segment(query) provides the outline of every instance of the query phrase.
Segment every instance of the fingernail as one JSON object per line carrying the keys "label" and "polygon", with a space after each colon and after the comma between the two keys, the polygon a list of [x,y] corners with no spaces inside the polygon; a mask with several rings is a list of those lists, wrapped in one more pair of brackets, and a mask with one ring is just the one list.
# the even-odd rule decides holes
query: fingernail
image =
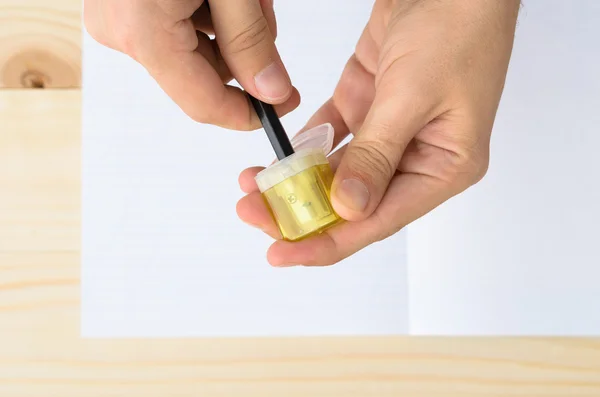
{"label": "fingernail", "polygon": [[296,264],[281,264],[274,267],[280,268],[295,267],[300,266],[302,265]]}
{"label": "fingernail", "polygon": [[284,98],[288,96],[292,87],[284,71],[278,63],[273,63],[264,69],[255,76],[255,86],[260,95],[265,99],[276,100]]}
{"label": "fingernail", "polygon": [[343,205],[352,210],[360,212],[364,211],[368,204],[370,197],[369,191],[365,184],[356,179],[346,179],[341,183],[336,192],[336,197]]}

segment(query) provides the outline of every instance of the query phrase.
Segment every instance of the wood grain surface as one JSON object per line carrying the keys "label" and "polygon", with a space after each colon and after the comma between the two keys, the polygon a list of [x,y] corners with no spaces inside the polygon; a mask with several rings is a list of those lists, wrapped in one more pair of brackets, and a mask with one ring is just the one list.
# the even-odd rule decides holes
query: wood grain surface
{"label": "wood grain surface", "polygon": [[[80,139],[81,92],[78,88],[37,90],[15,89],[0,90],[0,397],[185,396],[348,396],[514,397],[600,396],[600,340],[589,339],[417,338],[357,338],[129,340],[84,340],[79,337]],[[12,87],[28,86],[21,80],[24,71],[34,70],[44,76],[44,87],[66,88],[79,86],[80,0],[0,0],[0,84]],[[25,55],[45,52],[43,57]]]}
{"label": "wood grain surface", "polygon": [[81,0],[0,0],[0,87],[17,88],[25,87],[38,88],[80,87],[81,41]]}

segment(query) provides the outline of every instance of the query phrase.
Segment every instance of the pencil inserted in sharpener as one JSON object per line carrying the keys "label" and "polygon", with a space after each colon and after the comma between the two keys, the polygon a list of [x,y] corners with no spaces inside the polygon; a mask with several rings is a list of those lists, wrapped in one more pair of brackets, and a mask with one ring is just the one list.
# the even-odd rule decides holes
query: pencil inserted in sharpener
{"label": "pencil inserted in sharpener", "polygon": [[292,141],[295,151],[293,155],[275,163],[261,172],[256,177],[256,182],[268,206],[284,240],[291,241],[297,241],[321,233],[342,220],[334,211],[330,199],[331,186],[333,181],[333,172],[325,154],[330,150],[333,137],[333,130],[330,124],[326,124],[299,135],[297,139]]}

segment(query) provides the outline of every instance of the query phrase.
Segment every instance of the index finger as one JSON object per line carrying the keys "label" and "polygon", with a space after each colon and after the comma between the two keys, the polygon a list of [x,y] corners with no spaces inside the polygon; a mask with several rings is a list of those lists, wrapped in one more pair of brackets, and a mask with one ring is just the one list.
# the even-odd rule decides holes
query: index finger
{"label": "index finger", "polygon": [[[199,41],[191,18],[164,26],[157,22],[148,25],[144,30],[145,35],[140,35],[136,41],[136,45],[141,47],[136,56],[165,92],[178,104],[185,113],[198,122],[215,125],[234,130],[253,130],[260,127],[260,123],[244,92],[240,88],[223,85],[221,77],[199,50]],[[300,99],[298,92],[294,90],[290,98],[275,108],[280,117],[298,106]]]}

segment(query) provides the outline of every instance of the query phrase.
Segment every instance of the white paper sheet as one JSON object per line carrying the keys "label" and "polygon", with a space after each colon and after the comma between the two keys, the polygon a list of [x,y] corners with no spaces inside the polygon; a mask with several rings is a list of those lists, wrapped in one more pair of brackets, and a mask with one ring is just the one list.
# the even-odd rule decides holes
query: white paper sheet
{"label": "white paper sheet", "polygon": [[[237,184],[238,173],[248,166],[268,163],[274,157],[264,132],[240,133],[197,124],[186,117],[157,86],[141,67],[124,56],[102,47],[86,35],[84,43],[83,215],[82,302],[82,334],[89,337],[253,336],[395,334],[407,332],[407,307],[405,237],[401,235],[364,251],[339,266],[322,269],[271,269],[264,256],[271,240],[242,224],[235,214],[235,203],[242,195]],[[290,73],[304,98],[303,106],[283,121],[291,133],[299,129],[316,109],[329,97],[369,15],[371,6],[369,1],[311,1],[278,4],[279,46]]]}
{"label": "white paper sheet", "polygon": [[[369,248],[339,265],[328,269],[271,269],[263,258],[270,239],[238,222],[233,208],[240,194],[236,181],[239,171],[249,165],[266,163],[273,157],[266,139],[261,133],[238,133],[196,124],[183,115],[138,65],[84,37],[84,65],[82,332],[84,336],[118,337],[239,336],[424,334],[447,335],[600,335],[600,255],[597,245],[600,216],[600,111],[600,53],[598,49],[600,2],[593,0],[526,0],[518,28],[514,55],[493,138],[490,172],[483,182],[409,227],[407,271],[406,242],[403,234]],[[367,18],[371,1],[282,2],[277,6],[280,30],[279,47],[305,102],[299,110],[283,119],[290,132],[300,128],[313,111],[329,96]]]}
{"label": "white paper sheet", "polygon": [[409,228],[408,249],[409,253],[410,331],[419,334],[496,335],[600,335],[600,259],[598,226],[600,222],[600,26],[600,2],[593,0],[564,1],[560,0],[524,1],[508,82],[493,135],[490,172],[481,184],[444,205]]}

